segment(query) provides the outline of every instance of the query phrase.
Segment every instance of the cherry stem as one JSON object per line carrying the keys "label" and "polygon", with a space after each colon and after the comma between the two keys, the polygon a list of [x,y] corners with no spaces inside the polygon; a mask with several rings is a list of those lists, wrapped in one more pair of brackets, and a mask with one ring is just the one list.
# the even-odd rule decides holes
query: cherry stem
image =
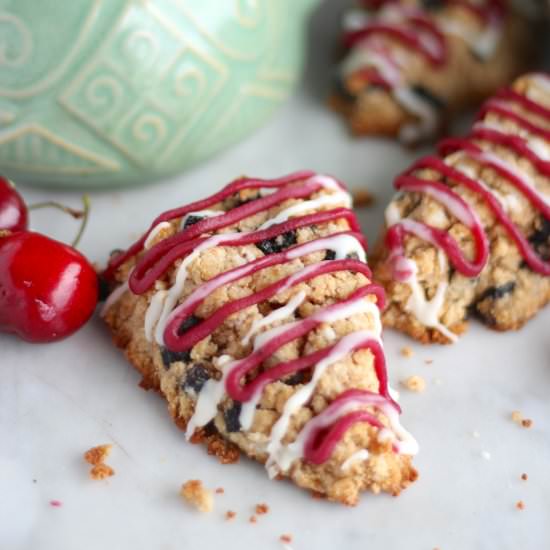
{"label": "cherry stem", "polygon": [[79,216],[82,220],[79,230],[73,241],[71,245],[73,248],[77,248],[78,245],[86,228],[88,222],[90,209],[90,200],[88,195],[84,194],[82,197],[83,209],[80,216]]}
{"label": "cherry stem", "polygon": [[84,194],[82,198],[83,206],[82,210],[75,209],[54,201],[45,201],[28,206],[29,211],[47,208],[55,208],[73,217],[73,218],[82,220],[80,227],[76,236],[71,244],[73,248],[77,247],[87,226],[90,208],[90,201],[88,195]]}

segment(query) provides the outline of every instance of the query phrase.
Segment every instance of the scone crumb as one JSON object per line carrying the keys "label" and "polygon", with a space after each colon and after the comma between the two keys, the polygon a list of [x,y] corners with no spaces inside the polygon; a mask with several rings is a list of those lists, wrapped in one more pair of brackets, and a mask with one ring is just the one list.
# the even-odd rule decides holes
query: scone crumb
{"label": "scone crumb", "polygon": [[289,544],[292,543],[293,538],[292,535],[288,534],[285,534],[281,535],[279,540],[283,543],[285,544]]}
{"label": "scone crumb", "polygon": [[420,376],[414,375],[402,381],[402,385],[406,387],[409,390],[415,392],[424,392],[426,385],[425,379]]}
{"label": "scone crumb", "polygon": [[201,512],[210,512],[213,508],[213,496],[211,492],[205,488],[200,480],[189,480],[183,484],[180,491],[180,495],[188,502]]}
{"label": "scone crumb", "polygon": [[401,354],[403,357],[410,358],[414,355],[414,352],[412,348],[408,346],[404,346],[401,350]]}
{"label": "scone crumb", "polygon": [[521,478],[523,481],[527,481],[528,479],[528,475],[526,473],[522,473]]}
{"label": "scone crumb", "polygon": [[104,444],[97,446],[93,447],[86,451],[84,455],[84,460],[90,464],[94,466],[104,463],[106,458],[108,457],[110,453],[112,448],[112,444]]}
{"label": "scone crumb", "polygon": [[523,419],[521,422],[522,427],[527,428],[531,428],[533,424],[533,421],[530,419]]}
{"label": "scone crumb", "polygon": [[224,492],[225,492],[223,487],[219,487],[215,489],[215,493],[218,494],[224,494]]}
{"label": "scone crumb", "polygon": [[102,480],[115,475],[114,469],[108,465],[104,463],[100,463],[93,466],[90,471],[90,478],[94,480]]}
{"label": "scone crumb", "polygon": [[430,365],[433,364],[434,360],[432,359],[427,359],[424,361],[426,365]]}
{"label": "scone crumb", "polygon": [[353,202],[354,206],[359,208],[364,207],[368,207],[373,205],[375,201],[374,195],[365,189],[361,189],[352,191]]}
{"label": "scone crumb", "polygon": [[255,508],[255,511],[257,515],[263,515],[268,513],[269,512],[269,508],[267,504],[263,503],[259,503],[261,504],[257,504]]}
{"label": "scone crumb", "polygon": [[225,514],[225,519],[229,521],[235,518],[236,516],[236,512],[231,510],[227,510]]}
{"label": "scone crumb", "polygon": [[513,422],[518,423],[518,424],[522,422],[523,418],[521,412],[516,410],[514,410],[511,415],[511,418]]}
{"label": "scone crumb", "polygon": [[516,508],[519,510],[524,510],[525,508],[525,504],[522,500],[518,500],[516,504]]}
{"label": "scone crumb", "polygon": [[257,517],[254,515],[252,515],[251,517],[250,515],[249,522],[253,524],[257,523]]}

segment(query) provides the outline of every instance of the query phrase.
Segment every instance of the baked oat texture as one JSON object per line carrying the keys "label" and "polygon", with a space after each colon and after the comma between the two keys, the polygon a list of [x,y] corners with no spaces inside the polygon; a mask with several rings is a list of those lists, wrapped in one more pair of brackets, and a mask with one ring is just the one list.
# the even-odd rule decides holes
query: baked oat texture
{"label": "baked oat texture", "polygon": [[[221,378],[220,357],[226,355],[239,359],[251,353],[251,345],[241,342],[253,323],[286,304],[299,291],[306,292],[306,298],[294,314],[284,319],[285,323],[307,317],[320,308],[345,298],[367,281],[362,274],[345,271],[322,275],[275,295],[269,300],[231,315],[219,329],[193,347],[190,356],[174,354],[147,340],[144,331],[144,317],[154,292],[172,283],[179,264],[179,259],[152,290],[139,296],[128,291],[105,312],[104,317],[112,332],[114,342],[143,376],[142,387],[157,390],[167,400],[169,412],[178,426],[184,430],[194,411],[198,393],[207,378]],[[352,426],[337,445],[331,459],[319,466],[298,459],[284,475],[299,486],[348,505],[356,504],[361,491],[386,492],[396,495],[418,477],[410,456],[394,453],[390,441],[378,442],[378,429],[366,423],[359,423]],[[214,454],[224,463],[237,461],[240,452],[262,463],[266,461],[265,443],[287,400],[297,392],[307,380],[308,373],[303,377],[294,375],[268,384],[264,390],[249,431],[240,430],[239,421],[240,404],[225,395],[213,422],[196,431],[191,441],[205,443],[210,454]],[[283,442],[292,442],[306,422],[325,408],[335,397],[350,387],[378,392],[378,382],[374,369],[373,356],[369,350],[359,350],[329,367],[319,380],[312,399],[293,416]],[[195,313],[199,319],[207,317],[228,301],[250,294],[324,257],[325,252],[321,251],[266,269],[220,288],[208,296]],[[282,347],[261,366],[261,370],[325,347],[332,340],[355,330],[372,328],[374,321],[369,314],[361,313],[330,324],[325,323],[305,336]],[[180,302],[200,284],[227,270],[264,255],[258,247],[252,244],[232,247],[217,246],[204,251],[189,267],[187,280]],[[299,243],[349,229],[345,218],[297,229],[294,240]],[[290,199],[269,210],[245,219],[223,231],[251,231],[300,199]],[[250,198],[249,192],[241,192],[213,208],[226,211]],[[368,449],[370,460],[354,462],[345,472],[340,466],[347,458],[361,449]],[[116,273],[117,283],[123,283],[140,256],[125,263]],[[155,237],[156,243],[178,231],[180,220],[175,220]],[[278,321],[261,329],[270,329],[283,322]],[[387,423],[387,418],[375,413],[382,423]],[[312,197],[327,193],[323,189]],[[375,301],[374,295],[363,299]]]}
{"label": "baked oat texture", "polygon": [[[492,329],[503,331],[519,329],[545,305],[550,301],[550,278],[536,273],[528,267],[515,243],[494,216],[480,196],[432,171],[420,170],[415,173],[425,179],[445,182],[469,204],[473,206],[483,225],[490,241],[490,254],[487,264],[479,277],[473,278],[465,277],[447,265],[442,271],[437,259],[437,248],[409,233],[405,241],[406,257],[414,260],[418,268],[418,277],[427,299],[432,299],[439,284],[449,282],[439,317],[440,322],[457,335],[466,330],[471,313]],[[445,161],[452,166],[459,162],[463,168],[466,163],[473,179],[480,179],[494,191],[497,197],[514,204],[514,208],[507,211],[508,216],[527,238],[538,255],[545,261],[550,260],[550,222],[514,187],[490,167],[481,165],[472,159],[464,160],[450,154]],[[423,343],[451,343],[439,330],[422,325],[406,307],[412,292],[408,285],[393,280],[390,266],[387,262],[388,251],[381,237],[371,258],[375,278],[385,286],[387,295],[387,307],[383,315],[384,324],[404,332]],[[468,257],[473,257],[474,245],[471,232],[447,211],[441,203],[425,194],[404,192],[397,195],[392,202],[403,218],[420,221],[448,232],[459,244]],[[496,146],[482,140],[475,140],[482,148],[527,174],[541,193],[550,196],[550,180],[538,172],[530,162],[503,146]],[[527,75],[516,80],[512,87],[515,91],[533,98],[542,105],[550,108],[550,90],[539,82],[536,75]],[[518,135],[528,139],[529,135],[514,122],[490,111],[481,121],[505,130],[507,134]],[[517,104],[514,110],[540,127],[550,129],[548,121],[527,111]]]}
{"label": "baked oat texture", "polygon": [[[435,67],[422,55],[392,37],[382,36],[378,39],[389,48],[398,52],[403,59],[402,82],[419,92],[438,112],[439,126],[434,133],[443,133],[450,118],[457,112],[486,98],[530,67],[535,56],[533,34],[537,32],[537,26],[509,7],[502,26],[502,34],[490,59],[483,59],[473,53],[471,48],[461,37],[444,32],[447,43],[447,59],[443,67]],[[374,135],[397,137],[404,126],[418,122],[417,118],[409,112],[386,89],[371,84],[369,72],[357,70],[338,78],[336,88],[330,99],[330,105],[344,116],[352,133],[357,136]],[[420,0],[399,0],[401,5],[421,7],[430,18],[462,25],[474,35],[483,31],[483,23],[468,10],[453,3],[434,3],[434,9],[424,8],[425,3]]]}

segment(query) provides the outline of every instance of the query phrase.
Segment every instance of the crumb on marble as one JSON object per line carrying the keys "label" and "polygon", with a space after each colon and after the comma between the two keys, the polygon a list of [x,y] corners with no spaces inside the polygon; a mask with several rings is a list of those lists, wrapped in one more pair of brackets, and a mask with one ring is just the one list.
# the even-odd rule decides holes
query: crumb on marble
{"label": "crumb on marble", "polygon": [[110,455],[112,448],[112,444],[103,444],[91,448],[84,453],[84,460],[92,466],[89,473],[91,480],[102,480],[115,475],[114,469],[105,463],[106,458]]}
{"label": "crumb on marble", "polygon": [[524,481],[527,481],[528,480],[528,476],[527,473],[522,473],[521,475],[521,479]]}
{"label": "crumb on marble", "polygon": [[403,357],[410,358],[414,355],[414,353],[413,349],[409,346],[404,346],[401,350],[401,354]]}
{"label": "crumb on marble", "polygon": [[90,471],[90,478],[94,480],[102,480],[115,475],[114,469],[108,465],[104,463],[100,463],[93,466]]}
{"label": "crumb on marble", "polygon": [[512,421],[519,424],[522,421],[523,417],[520,411],[516,410],[514,410],[513,412],[512,410],[511,417]]}
{"label": "crumb on marble", "polygon": [[180,494],[184,499],[198,510],[205,513],[212,511],[214,503],[212,492],[205,488],[200,480],[190,480],[181,485]]}
{"label": "crumb on marble", "polygon": [[352,191],[353,205],[358,208],[362,208],[371,206],[375,203],[375,199],[374,195],[365,189],[360,189]]}
{"label": "crumb on marble", "polygon": [[256,522],[257,524],[257,517],[255,515],[251,515],[249,519],[249,523],[255,524]]}
{"label": "crumb on marble", "polygon": [[409,390],[413,392],[423,392],[426,387],[426,383],[423,377],[417,375],[413,375],[402,381],[401,384]]}
{"label": "crumb on marble", "polygon": [[269,511],[269,507],[268,505],[264,503],[259,503],[261,504],[257,504],[255,508],[255,513],[258,515],[264,515],[268,513]]}
{"label": "crumb on marble", "polygon": [[527,428],[531,428],[533,424],[533,421],[530,419],[523,419],[521,422],[522,427]]}
{"label": "crumb on marble", "polygon": [[292,543],[293,538],[292,535],[288,534],[282,534],[280,537],[280,541],[285,544],[288,544]]}
{"label": "crumb on marble", "polygon": [[227,510],[225,514],[225,519],[229,521],[235,518],[236,516],[236,512],[232,510]]}
{"label": "crumb on marble", "polygon": [[215,489],[215,494],[224,494],[224,492],[225,492],[223,487],[219,487]]}
{"label": "crumb on marble", "polygon": [[516,504],[516,508],[519,510],[524,510],[525,508],[525,504],[522,500],[518,500]]}
{"label": "crumb on marble", "polygon": [[104,463],[106,458],[108,457],[112,449],[112,444],[105,444],[93,447],[86,451],[84,455],[84,460],[90,464],[94,466]]}
{"label": "crumb on marble", "polygon": [[433,364],[434,360],[432,359],[427,359],[424,361],[426,365],[430,365]]}

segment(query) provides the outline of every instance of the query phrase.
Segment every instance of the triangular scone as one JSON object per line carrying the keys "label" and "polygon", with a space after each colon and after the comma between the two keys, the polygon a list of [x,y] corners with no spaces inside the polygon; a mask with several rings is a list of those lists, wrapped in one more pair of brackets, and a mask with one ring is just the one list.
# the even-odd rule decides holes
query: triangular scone
{"label": "triangular scone", "polygon": [[396,495],[417,477],[410,458],[417,450],[416,442],[399,424],[399,408],[389,394],[381,336],[379,309],[383,304],[382,288],[371,283],[364,250],[365,243],[351,207],[351,198],[341,183],[330,177],[302,171],[276,180],[238,179],[207,199],[159,215],[143,238],[126,252],[112,258],[105,275],[117,287],[106,302],[103,315],[113,334],[114,340],[144,377],[144,386],[158,389],[168,402],[170,413],[192,441],[206,440],[210,451],[226,463],[237,459],[239,450],[265,464],[270,475],[288,477],[300,486],[345,504],[356,504],[361,490],[386,491]]}
{"label": "triangular scone", "polygon": [[550,300],[550,76],[542,74],[531,74],[518,79],[510,89],[504,89],[484,105],[468,137],[444,140],[439,146],[439,155],[421,159],[395,181],[398,193],[386,209],[386,233],[376,249],[375,278],[386,286],[388,305],[383,317],[385,324],[403,331],[423,342],[451,342],[465,329],[468,314],[473,311],[489,326],[498,330],[518,329]]}
{"label": "triangular scone", "polygon": [[[343,113],[352,132],[357,135],[389,135],[408,144],[432,138],[444,128],[450,116],[466,106],[483,100],[529,67],[532,60],[538,25],[530,2],[516,2],[504,0],[452,1],[386,0],[356,2],[362,6],[349,11],[343,19],[345,55],[338,68],[336,84],[331,103],[339,111]],[[527,14],[535,17],[530,22]]]}

